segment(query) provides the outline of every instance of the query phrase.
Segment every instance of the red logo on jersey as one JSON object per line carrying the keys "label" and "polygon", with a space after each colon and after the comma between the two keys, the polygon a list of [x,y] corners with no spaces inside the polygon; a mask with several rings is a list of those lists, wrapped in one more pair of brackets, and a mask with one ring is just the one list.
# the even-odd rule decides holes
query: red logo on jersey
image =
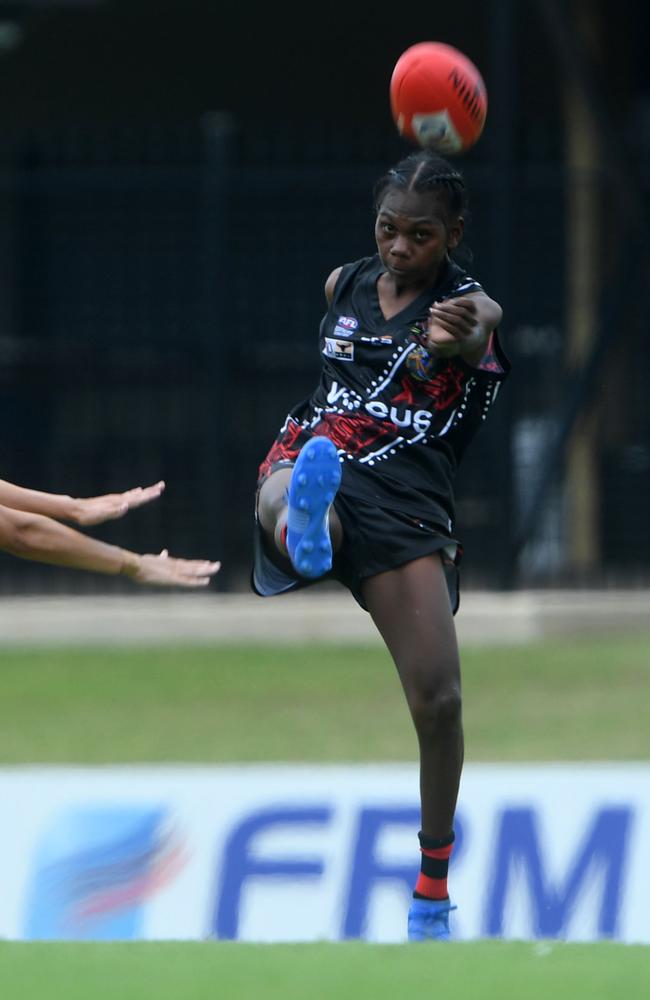
{"label": "red logo on jersey", "polygon": [[401,379],[402,391],[393,398],[392,402],[403,402],[409,405],[426,405],[428,399],[433,401],[433,408],[438,411],[448,409],[463,392],[463,372],[450,362],[440,370],[428,381],[416,381],[407,375]]}

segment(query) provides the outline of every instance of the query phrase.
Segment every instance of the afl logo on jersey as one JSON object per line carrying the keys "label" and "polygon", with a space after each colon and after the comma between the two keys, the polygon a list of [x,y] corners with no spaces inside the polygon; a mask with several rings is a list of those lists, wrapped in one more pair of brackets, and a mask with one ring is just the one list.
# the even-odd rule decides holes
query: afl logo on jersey
{"label": "afl logo on jersey", "polygon": [[352,336],[358,327],[358,322],[355,318],[346,316],[339,316],[334,331],[334,333],[339,336]]}
{"label": "afl logo on jersey", "polygon": [[332,338],[325,338],[325,345],[323,353],[330,358],[341,361],[353,361],[354,357],[354,344],[349,342],[337,340]]}

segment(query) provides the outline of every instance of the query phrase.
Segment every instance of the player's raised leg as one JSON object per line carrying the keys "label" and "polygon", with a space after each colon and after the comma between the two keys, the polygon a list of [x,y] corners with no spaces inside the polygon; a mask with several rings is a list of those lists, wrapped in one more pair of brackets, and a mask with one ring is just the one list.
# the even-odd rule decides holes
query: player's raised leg
{"label": "player's raised leg", "polygon": [[299,574],[308,578],[319,578],[331,569],[333,552],[329,526],[329,514],[341,480],[341,469],[337,451],[333,443],[326,437],[315,437],[305,444],[297,458],[288,489],[287,548],[292,564]]}
{"label": "player's raised leg", "polygon": [[320,436],[311,439],[302,448],[293,467],[276,470],[261,486],[258,498],[258,517],[263,530],[281,554],[288,557],[297,573],[305,578],[318,579],[331,569],[333,552],[339,547],[342,539],[342,528],[338,517],[332,506],[341,478],[341,468],[336,448],[329,439]]}
{"label": "player's raised leg", "polygon": [[287,466],[276,470],[265,479],[260,487],[257,499],[257,514],[259,522],[267,538],[282,556],[288,557],[286,546],[288,489],[294,467]]}

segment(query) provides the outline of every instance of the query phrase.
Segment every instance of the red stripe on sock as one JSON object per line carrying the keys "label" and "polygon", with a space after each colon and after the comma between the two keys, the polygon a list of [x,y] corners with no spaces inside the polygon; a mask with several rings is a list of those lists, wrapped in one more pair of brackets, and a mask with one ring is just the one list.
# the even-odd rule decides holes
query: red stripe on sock
{"label": "red stripe on sock", "polygon": [[[446,899],[448,896],[448,880],[446,875],[440,878],[434,878],[420,871],[414,891],[419,895],[432,899]],[[420,848],[421,854],[427,857],[440,862],[448,862],[454,847],[453,842],[440,848],[429,849],[427,848]],[[446,872],[446,864],[444,867]]]}
{"label": "red stripe on sock", "polygon": [[428,849],[420,848],[422,854],[437,860],[448,860],[450,857],[454,846],[453,843],[440,848]]}
{"label": "red stripe on sock", "polygon": [[285,550],[287,546],[287,537],[288,525],[289,524],[285,523],[280,532],[280,539]]}
{"label": "red stripe on sock", "polygon": [[415,892],[422,896],[432,899],[446,899],[448,896],[448,882],[447,878],[441,879],[430,878],[422,873],[419,873],[415,888]]}

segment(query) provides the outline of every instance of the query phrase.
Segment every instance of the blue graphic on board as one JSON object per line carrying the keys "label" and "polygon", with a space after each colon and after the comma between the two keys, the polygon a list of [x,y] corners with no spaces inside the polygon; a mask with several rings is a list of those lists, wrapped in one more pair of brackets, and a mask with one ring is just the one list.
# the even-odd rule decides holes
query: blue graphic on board
{"label": "blue graphic on board", "polygon": [[164,807],[118,806],[81,806],[69,807],[56,816],[44,831],[34,855],[34,868],[25,915],[25,938],[45,940],[116,940],[135,939],[141,936],[143,917],[147,900],[176,874],[183,863],[182,848],[170,825],[168,810]]}

